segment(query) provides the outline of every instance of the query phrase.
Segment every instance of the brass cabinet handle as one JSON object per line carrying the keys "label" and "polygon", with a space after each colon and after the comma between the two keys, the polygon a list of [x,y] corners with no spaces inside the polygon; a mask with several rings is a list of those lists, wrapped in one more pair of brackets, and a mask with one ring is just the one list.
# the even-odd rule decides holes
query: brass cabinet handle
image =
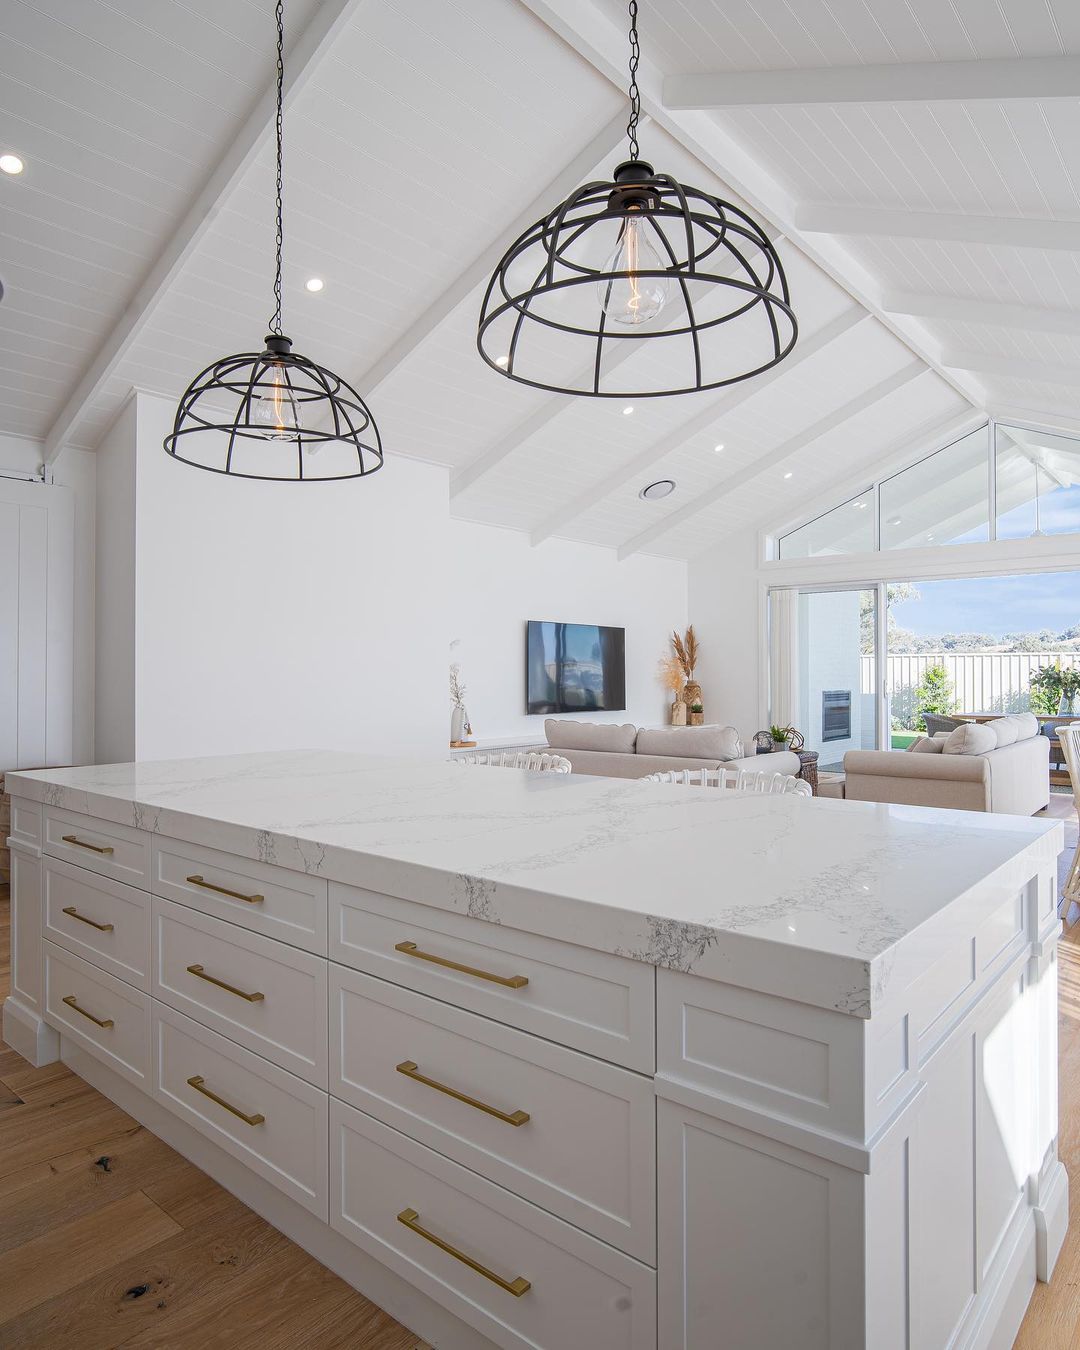
{"label": "brass cabinet handle", "polygon": [[250,1126],[256,1126],[265,1123],[265,1118],[261,1113],[247,1114],[229,1103],[205,1086],[205,1080],[200,1074],[186,1080],[187,1084]]}
{"label": "brass cabinet handle", "polygon": [[411,1060],[396,1064],[396,1071],[411,1079],[434,1089],[454,1099],[490,1115],[505,1123],[517,1127],[527,1123],[531,1117],[526,1111],[518,1110],[508,1113],[458,1091],[420,1073],[417,1064]]}
{"label": "brass cabinet handle", "polygon": [[188,965],[187,971],[201,979],[237,996],[249,1002],[258,1002],[264,1000],[264,994],[260,992],[245,992],[205,972],[202,965]]}
{"label": "brass cabinet handle", "polygon": [[111,932],[115,929],[113,923],[99,923],[88,917],[80,914],[74,906],[63,907],[62,913],[78,920],[102,932]]}
{"label": "brass cabinet handle", "polygon": [[111,855],[115,852],[112,846],[100,846],[81,840],[76,835],[62,835],[62,841],[94,852],[101,855]]}
{"label": "brass cabinet handle", "polygon": [[266,898],[261,894],[248,895],[207,882],[201,875],[192,875],[186,877],[187,882],[222,895],[249,903],[261,903]]}
{"label": "brass cabinet handle", "polygon": [[527,977],[521,975],[501,976],[422,951],[410,940],[395,944],[395,950],[409,956],[428,961],[453,970],[509,988],[517,989],[527,986],[529,982]]}
{"label": "brass cabinet handle", "polygon": [[64,996],[62,1002],[73,1009],[92,1022],[100,1028],[107,1029],[111,1028],[115,1025],[113,1019],[99,1019],[91,1013],[79,1006],[74,995]]}
{"label": "brass cabinet handle", "polygon": [[397,1215],[397,1220],[415,1233],[422,1237],[515,1297],[520,1297],[531,1289],[531,1282],[520,1275],[508,1281],[424,1228],[418,1222],[419,1216],[417,1211],[408,1207]]}

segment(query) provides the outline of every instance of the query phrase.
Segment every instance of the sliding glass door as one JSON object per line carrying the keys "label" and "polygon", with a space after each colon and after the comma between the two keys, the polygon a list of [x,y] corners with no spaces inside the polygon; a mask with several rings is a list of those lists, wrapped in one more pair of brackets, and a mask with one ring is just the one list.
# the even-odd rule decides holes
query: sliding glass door
{"label": "sliding glass door", "polygon": [[846,750],[878,748],[889,722],[880,677],[880,645],[883,640],[880,586],[822,589],[779,589],[769,592],[770,673],[770,722],[775,725],[794,725],[803,735],[806,749],[818,751],[820,771],[841,771]]}

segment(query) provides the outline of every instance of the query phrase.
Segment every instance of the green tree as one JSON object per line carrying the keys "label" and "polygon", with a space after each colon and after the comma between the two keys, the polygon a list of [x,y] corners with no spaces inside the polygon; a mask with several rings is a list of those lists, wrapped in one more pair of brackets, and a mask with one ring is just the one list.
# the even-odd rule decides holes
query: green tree
{"label": "green tree", "polygon": [[[876,591],[865,590],[860,593],[860,607],[861,651],[863,655],[874,653],[874,620],[876,597]],[[887,625],[891,647],[893,634],[897,632],[891,606],[910,600],[918,600],[921,594],[911,582],[889,583],[886,588],[887,604]]]}
{"label": "green tree", "polygon": [[953,690],[944,665],[936,664],[926,668],[915,692],[915,725],[918,730],[926,731],[924,713],[947,715],[954,710]]}

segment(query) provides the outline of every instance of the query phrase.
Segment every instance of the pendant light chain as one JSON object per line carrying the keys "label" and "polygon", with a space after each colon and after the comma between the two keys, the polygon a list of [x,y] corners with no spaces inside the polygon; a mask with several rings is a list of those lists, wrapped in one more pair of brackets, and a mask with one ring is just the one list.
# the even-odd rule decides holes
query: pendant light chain
{"label": "pendant light chain", "polygon": [[630,105],[630,114],[627,129],[630,145],[630,157],[634,162],[639,159],[639,147],[637,137],[637,131],[641,108],[640,92],[637,80],[637,72],[640,59],[640,47],[637,29],[637,19],[638,7],[637,0],[629,0],[630,27],[629,31],[630,51],[629,69],[630,77],[629,91]]}
{"label": "pendant light chain", "polygon": [[276,335],[281,336],[283,225],[283,180],[282,157],[283,123],[283,77],[284,73],[283,50],[283,0],[277,0],[276,9],[277,39],[276,96],[276,267],[274,287],[275,309],[270,324],[271,331]]}

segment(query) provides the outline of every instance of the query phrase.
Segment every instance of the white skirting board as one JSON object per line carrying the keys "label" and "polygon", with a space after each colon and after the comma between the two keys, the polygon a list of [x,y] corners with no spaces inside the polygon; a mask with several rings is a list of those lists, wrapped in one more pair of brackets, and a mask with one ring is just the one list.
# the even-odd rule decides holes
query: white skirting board
{"label": "white skirting board", "polygon": [[67,1066],[306,1251],[416,1335],[441,1350],[499,1350],[493,1343],[459,1320],[219,1148],[173,1114],[64,1037],[60,1038],[60,1057]]}

